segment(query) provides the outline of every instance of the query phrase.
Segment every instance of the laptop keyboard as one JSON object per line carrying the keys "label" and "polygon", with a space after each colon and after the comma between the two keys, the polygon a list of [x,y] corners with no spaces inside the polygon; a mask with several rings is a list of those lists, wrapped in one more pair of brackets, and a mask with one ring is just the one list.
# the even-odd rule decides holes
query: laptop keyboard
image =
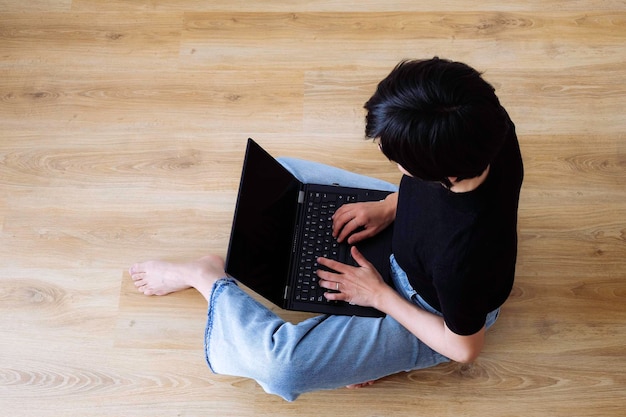
{"label": "laptop keyboard", "polygon": [[332,303],[322,295],[330,290],[318,286],[318,278],[314,271],[325,268],[316,263],[316,259],[321,256],[336,260],[348,264],[356,264],[350,255],[348,245],[344,243],[339,244],[332,235],[332,217],[339,206],[356,201],[356,195],[350,195],[321,192],[309,192],[305,204],[305,227],[303,228],[302,253],[298,270],[298,277],[295,290],[295,300],[303,302],[322,303]]}

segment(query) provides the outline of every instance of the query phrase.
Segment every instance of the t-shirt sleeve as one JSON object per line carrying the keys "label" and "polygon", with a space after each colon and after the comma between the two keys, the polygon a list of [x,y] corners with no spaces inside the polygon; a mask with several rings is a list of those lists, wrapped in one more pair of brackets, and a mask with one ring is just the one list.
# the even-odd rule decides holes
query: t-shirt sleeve
{"label": "t-shirt sleeve", "polygon": [[[464,336],[473,335],[482,329],[485,324],[486,317],[485,304],[481,296],[476,294],[473,289],[464,285],[458,285],[458,280],[450,278],[446,279],[441,278],[437,284],[436,287],[440,302],[441,312],[447,327],[456,334]],[[452,283],[457,280],[457,284]]]}
{"label": "t-shirt sleeve", "polygon": [[444,319],[449,329],[459,335],[471,335],[481,330],[489,313],[499,307],[508,297],[512,288],[515,262],[515,236],[507,234],[504,230],[486,232],[483,227],[479,233],[472,233],[467,242],[460,243],[466,250],[462,251],[452,248],[444,253],[448,255],[441,260],[435,270],[434,284]]}

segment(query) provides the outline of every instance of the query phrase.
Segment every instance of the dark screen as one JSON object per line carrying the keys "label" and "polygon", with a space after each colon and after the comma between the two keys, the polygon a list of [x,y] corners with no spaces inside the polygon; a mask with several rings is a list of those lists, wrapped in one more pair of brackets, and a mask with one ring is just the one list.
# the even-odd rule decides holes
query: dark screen
{"label": "dark screen", "polygon": [[253,141],[249,138],[244,164],[226,264],[226,271],[232,276],[276,304],[281,305],[288,272],[295,220],[299,183],[290,173]]}

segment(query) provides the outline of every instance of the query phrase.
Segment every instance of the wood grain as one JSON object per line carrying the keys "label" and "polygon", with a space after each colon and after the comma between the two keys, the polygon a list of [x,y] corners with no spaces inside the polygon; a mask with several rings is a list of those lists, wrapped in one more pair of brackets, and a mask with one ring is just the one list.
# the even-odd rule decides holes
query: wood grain
{"label": "wood grain", "polygon": [[[624,113],[626,94],[626,2],[618,0],[430,1],[314,1],[84,0],[0,0],[0,411],[11,416],[381,416],[622,416],[626,401],[626,124]],[[210,373],[202,349],[207,303],[191,290],[158,299],[137,294],[125,270],[132,262],[153,258],[189,260],[210,252],[225,255],[246,139],[252,136],[273,154],[312,159],[395,182],[401,175],[363,135],[363,105],[380,81],[400,59],[437,56],[464,61],[484,72],[516,123],[526,169],[519,214],[520,242],[516,283],[480,358],[472,365],[451,364],[387,377],[368,389],[310,393],[291,404],[266,394],[254,381]],[[304,313],[285,312],[257,298],[293,323],[310,316]]]}

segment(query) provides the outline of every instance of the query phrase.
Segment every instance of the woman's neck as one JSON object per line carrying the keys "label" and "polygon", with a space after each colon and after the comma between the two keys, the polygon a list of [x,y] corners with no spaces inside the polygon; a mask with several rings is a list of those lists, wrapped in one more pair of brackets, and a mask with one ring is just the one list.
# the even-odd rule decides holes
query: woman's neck
{"label": "woman's neck", "polygon": [[478,188],[487,178],[490,170],[490,166],[487,167],[480,176],[466,179],[456,182],[457,177],[448,177],[452,184],[452,187],[450,187],[450,191],[457,193],[463,193],[472,191]]}

